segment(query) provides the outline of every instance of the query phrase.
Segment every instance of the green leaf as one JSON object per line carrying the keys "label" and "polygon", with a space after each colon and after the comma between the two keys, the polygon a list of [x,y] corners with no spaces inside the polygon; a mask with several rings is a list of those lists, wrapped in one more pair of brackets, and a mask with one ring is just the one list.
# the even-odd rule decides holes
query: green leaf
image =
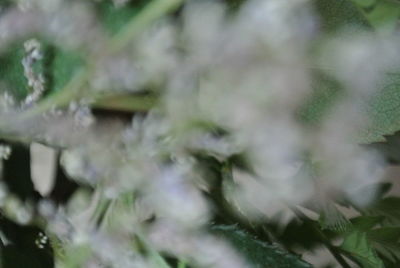
{"label": "green leaf", "polygon": [[[376,93],[367,100],[362,103],[361,107],[357,111],[362,118],[369,119],[363,129],[359,129],[358,139],[359,143],[365,144],[386,141],[385,136],[392,135],[400,129],[400,73],[391,73],[385,75],[381,82],[376,87]],[[343,95],[343,91],[341,85],[327,75],[316,73],[313,85],[313,91],[308,100],[299,112],[300,119],[305,123],[311,126],[317,126],[325,118],[329,117],[330,113],[335,107],[335,105]]]}
{"label": "green leaf", "polygon": [[377,229],[371,230],[367,234],[369,240],[373,246],[378,252],[389,260],[394,263],[398,263],[400,260],[400,245],[399,241],[400,237],[400,227],[385,227]]}
{"label": "green leaf", "polygon": [[345,237],[343,242],[340,247],[347,252],[353,257],[361,264],[363,268],[379,268],[384,267],[382,260],[378,257],[375,251],[370,244],[368,240],[365,232],[354,231],[349,234]]}
{"label": "green leaf", "polygon": [[377,4],[375,5],[371,11],[367,12],[365,16],[371,25],[376,29],[381,32],[387,32],[389,33],[394,31],[400,14],[400,3],[388,0],[379,0]]}
{"label": "green leaf", "polygon": [[340,84],[334,79],[328,75],[319,70],[315,70],[313,74],[311,86],[313,90],[311,94],[303,107],[299,111],[300,120],[305,123],[309,125],[316,125],[319,123],[327,116],[334,106],[334,105],[340,98],[342,96],[343,90]]}
{"label": "green leaf", "polygon": [[49,48],[49,50],[54,49],[54,56],[49,64],[51,64],[50,74],[51,80],[50,84],[51,88],[48,88],[50,94],[59,91],[63,89],[66,84],[70,81],[72,77],[77,74],[81,67],[83,66],[84,62],[78,53],[58,48]]}
{"label": "green leaf", "polygon": [[385,141],[385,135],[391,135],[400,129],[400,93],[399,89],[400,83],[400,74],[394,73],[392,74],[388,74],[383,85],[371,99],[370,103],[367,103],[365,112],[369,117],[369,124],[360,134],[360,141],[363,143],[367,143]]}
{"label": "green leaf", "polygon": [[356,230],[362,232],[366,232],[370,230],[383,221],[384,217],[380,216],[361,216],[351,219],[352,227],[353,230]]}
{"label": "green leaf", "polygon": [[328,203],[321,207],[319,222],[321,227],[321,229],[325,229],[333,231],[339,233],[345,232],[350,228],[351,224],[347,218],[337,209],[333,203]]}
{"label": "green leaf", "polygon": [[320,18],[320,25],[321,29],[325,32],[336,32],[345,28],[348,30],[355,29],[357,30],[362,29],[366,29],[370,28],[369,24],[367,20],[364,16],[360,9],[349,0],[314,0],[315,9]]}
{"label": "green leaf", "polygon": [[[379,1],[369,13],[364,12],[362,9],[348,0],[339,0],[335,1],[327,0],[314,0],[315,9],[320,16],[320,22],[322,33],[334,33],[346,28],[348,34],[349,29],[354,32],[362,33],[364,31],[371,30],[371,24],[377,28],[393,28],[400,13],[400,4],[387,1]],[[367,143],[385,141],[385,135],[391,135],[400,129],[400,93],[399,89],[400,81],[400,74],[392,73],[385,76],[382,83],[377,86],[377,93],[371,99],[364,102],[365,105],[357,112],[369,119],[369,123],[364,128],[359,130],[359,143]],[[312,85],[313,91],[308,100],[300,111],[300,116],[303,121],[312,125],[316,125],[329,115],[344,92],[341,85],[331,77],[321,71],[315,71]],[[359,1],[361,5],[366,6],[373,4],[369,1],[362,3]]]}
{"label": "green leaf", "polygon": [[[350,35],[349,31],[362,33],[364,31],[371,30],[371,25],[377,29],[383,29],[383,31],[389,31],[393,29],[400,14],[400,4],[392,1],[381,0],[376,2],[368,0],[359,0],[355,1],[345,0],[315,0],[314,3],[316,12],[320,17],[320,22],[322,33],[333,33],[345,28]],[[360,112],[368,118],[369,122],[364,129],[360,129],[359,139],[360,143],[367,143],[385,141],[385,135],[391,135],[400,129],[400,93],[399,89],[400,81],[400,74],[392,73],[385,76],[384,81],[377,86],[377,92],[371,99],[364,102],[365,104]],[[301,120],[306,123],[312,125],[316,125],[329,115],[337,102],[343,94],[342,86],[334,79],[321,71],[315,71],[312,85],[313,91],[304,106],[299,112]],[[367,13],[362,7],[370,7]]]}
{"label": "green leaf", "polygon": [[352,2],[359,6],[363,8],[368,8],[375,4],[376,2],[376,0],[352,0]]}
{"label": "green leaf", "polygon": [[369,231],[373,228],[379,224],[384,220],[384,216],[359,216],[348,220],[342,215],[335,220],[337,221],[332,221],[337,225],[339,225],[339,227],[335,226],[322,227],[322,229],[327,229],[335,232],[341,234],[348,234],[352,232],[365,232]]}
{"label": "green leaf", "polygon": [[20,100],[26,96],[28,92],[28,86],[27,81],[24,74],[23,66],[21,62],[24,56],[24,48],[22,43],[19,42],[15,44],[11,48],[4,52],[0,54],[0,83],[1,91],[7,91],[11,93],[15,97]]}
{"label": "green leaf", "polygon": [[[47,41],[45,40],[40,40],[42,43],[42,48],[44,56],[43,60],[38,61],[34,66],[35,72],[44,73],[46,94],[50,94],[63,88],[65,85],[82,65],[83,61],[79,55],[70,51],[65,51],[62,49],[56,48]],[[17,98],[17,100],[22,100],[31,90],[28,85],[28,82],[25,76],[22,61],[24,57],[24,47],[23,42],[17,42],[6,51],[0,54],[0,81],[1,91],[7,91]]]}
{"label": "green leaf", "polygon": [[261,268],[265,267],[284,268],[289,267],[293,268],[302,267],[312,267],[311,265],[303,261],[297,256],[290,254],[275,246],[260,241],[254,238],[250,235],[240,230],[235,226],[229,225],[231,226],[214,226],[212,229],[214,233],[228,240],[248,261],[252,266],[250,267]]}
{"label": "green leaf", "polygon": [[377,228],[377,226],[382,224],[385,218],[384,216],[360,216],[352,219],[344,232],[341,233],[344,235],[344,241],[341,247],[363,265],[363,267],[374,267],[376,260],[376,252],[391,262],[395,263],[400,260],[400,244],[398,243],[400,236],[400,228],[396,227],[389,227]]}

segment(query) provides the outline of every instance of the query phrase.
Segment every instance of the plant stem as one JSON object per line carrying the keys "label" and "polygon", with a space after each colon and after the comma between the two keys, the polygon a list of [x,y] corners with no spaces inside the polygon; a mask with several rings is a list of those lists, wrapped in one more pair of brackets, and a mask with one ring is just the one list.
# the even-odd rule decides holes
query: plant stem
{"label": "plant stem", "polygon": [[98,100],[93,103],[92,107],[97,108],[108,110],[119,111],[132,112],[132,110],[137,111],[146,111],[150,109],[156,105],[158,97],[152,95],[148,96],[134,95],[129,95],[123,94],[125,95],[115,95],[108,97],[103,98],[99,98]]}
{"label": "plant stem", "polygon": [[[148,253],[151,259],[155,262],[158,267],[163,268],[171,268],[171,267],[165,260],[161,254],[155,249],[152,246],[145,237],[144,232],[141,226],[140,222],[137,222],[135,228],[136,229],[135,234],[138,239]],[[134,207],[135,199],[134,194],[132,193],[126,193],[119,202],[122,202],[126,208],[131,210],[131,213],[135,214],[136,212]]]}
{"label": "plant stem", "polygon": [[147,26],[151,23],[164,15],[169,12],[177,8],[185,0],[156,0],[152,2],[130,22],[123,28],[123,30],[112,39],[109,46],[109,51],[113,53],[122,49],[133,39]]}

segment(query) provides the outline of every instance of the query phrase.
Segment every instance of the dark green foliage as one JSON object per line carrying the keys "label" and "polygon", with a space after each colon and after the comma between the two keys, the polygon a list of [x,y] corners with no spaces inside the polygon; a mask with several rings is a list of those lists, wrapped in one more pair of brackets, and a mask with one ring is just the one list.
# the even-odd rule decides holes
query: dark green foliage
{"label": "dark green foliage", "polygon": [[4,217],[0,216],[0,228],[6,241],[0,248],[0,257],[1,255],[0,263],[2,268],[20,268],[24,267],[41,268],[50,268],[54,267],[53,251],[50,244],[50,241],[43,230],[35,226],[23,226],[15,223]]}
{"label": "dark green foliage", "polygon": [[24,201],[28,200],[32,201],[38,199],[39,195],[35,190],[31,179],[30,168],[30,155],[29,148],[24,145],[20,144],[12,144],[12,153],[7,161],[4,162],[4,168],[3,173],[4,181],[9,191],[17,196]]}
{"label": "dark green foliage", "polygon": [[73,194],[80,186],[74,181],[68,178],[61,166],[59,160],[59,156],[57,160],[57,164],[58,162],[55,178],[55,183],[53,188],[50,194],[49,193],[49,198],[57,204],[65,204]]}
{"label": "dark green foliage", "polygon": [[389,164],[399,164],[400,162],[400,132],[396,132],[394,135],[386,136],[384,137],[386,141],[384,142],[379,142],[373,143],[366,145],[367,148],[371,148],[374,149],[380,153],[385,159]]}
{"label": "dark green foliage", "polygon": [[[301,219],[295,218],[289,222],[286,226],[282,227],[280,223],[269,223],[270,230],[275,234],[277,238],[286,248],[293,249],[299,248],[312,251],[314,249],[321,246],[322,241],[320,235],[316,227],[318,223],[310,219]],[[328,235],[333,238],[333,233],[324,232]]]}

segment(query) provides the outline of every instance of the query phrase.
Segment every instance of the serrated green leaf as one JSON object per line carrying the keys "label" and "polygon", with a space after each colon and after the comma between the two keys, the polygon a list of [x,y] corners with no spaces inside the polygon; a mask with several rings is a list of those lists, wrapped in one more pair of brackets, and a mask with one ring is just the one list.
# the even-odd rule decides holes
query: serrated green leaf
{"label": "serrated green leaf", "polygon": [[326,203],[328,204],[324,205],[321,209],[319,221],[321,228],[321,229],[325,229],[333,231],[339,233],[345,232],[350,228],[351,224],[347,218],[335,207],[333,203]]}
{"label": "serrated green leaf", "polygon": [[361,264],[363,268],[380,268],[384,267],[382,260],[378,257],[375,251],[371,246],[368,240],[365,232],[354,231],[349,234],[345,237],[343,242],[340,247],[347,252],[353,257]]}
{"label": "serrated green leaf", "polygon": [[302,267],[300,268],[312,267],[311,265],[303,261],[297,256],[288,253],[277,247],[260,241],[254,238],[250,235],[240,230],[235,226],[214,226],[212,229],[214,233],[223,237],[230,241],[234,247],[244,256],[253,267],[258,268],[270,267],[279,268],[286,268],[290,267],[293,268]]}

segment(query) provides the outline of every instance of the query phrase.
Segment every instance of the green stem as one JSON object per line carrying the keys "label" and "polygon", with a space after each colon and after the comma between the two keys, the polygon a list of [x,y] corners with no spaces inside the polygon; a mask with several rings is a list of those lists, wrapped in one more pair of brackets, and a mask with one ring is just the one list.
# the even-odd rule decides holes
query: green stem
{"label": "green stem", "polygon": [[108,97],[100,98],[91,105],[91,107],[103,109],[108,110],[128,112],[137,111],[146,111],[150,109],[156,105],[157,101],[157,96],[151,95],[147,96],[137,95],[129,95],[125,94],[123,95],[114,95]]}
{"label": "green stem", "polygon": [[132,40],[146,27],[154,21],[158,19],[167,13],[175,9],[185,1],[183,0],[154,0],[141,12],[130,22],[125,26],[123,30],[112,39],[109,47],[111,52],[119,51],[122,49]]}
{"label": "green stem", "polygon": [[72,100],[80,94],[80,90],[85,84],[89,75],[88,71],[86,69],[82,69],[82,70],[76,74],[62,90],[55,93],[42,101],[36,106],[23,114],[21,119],[25,119],[25,117],[29,117],[38,115],[54,107],[60,107],[68,105]]}
{"label": "green stem", "polygon": [[[155,263],[159,268],[171,268],[171,267],[165,260],[158,251],[153,248],[147,240],[144,234],[144,232],[139,222],[137,222],[135,230],[136,228],[135,234],[138,239],[148,253],[150,257]],[[126,193],[122,198],[121,202],[129,209],[130,209],[133,214],[135,213],[134,202],[135,204],[135,199],[134,194],[130,193]]]}

